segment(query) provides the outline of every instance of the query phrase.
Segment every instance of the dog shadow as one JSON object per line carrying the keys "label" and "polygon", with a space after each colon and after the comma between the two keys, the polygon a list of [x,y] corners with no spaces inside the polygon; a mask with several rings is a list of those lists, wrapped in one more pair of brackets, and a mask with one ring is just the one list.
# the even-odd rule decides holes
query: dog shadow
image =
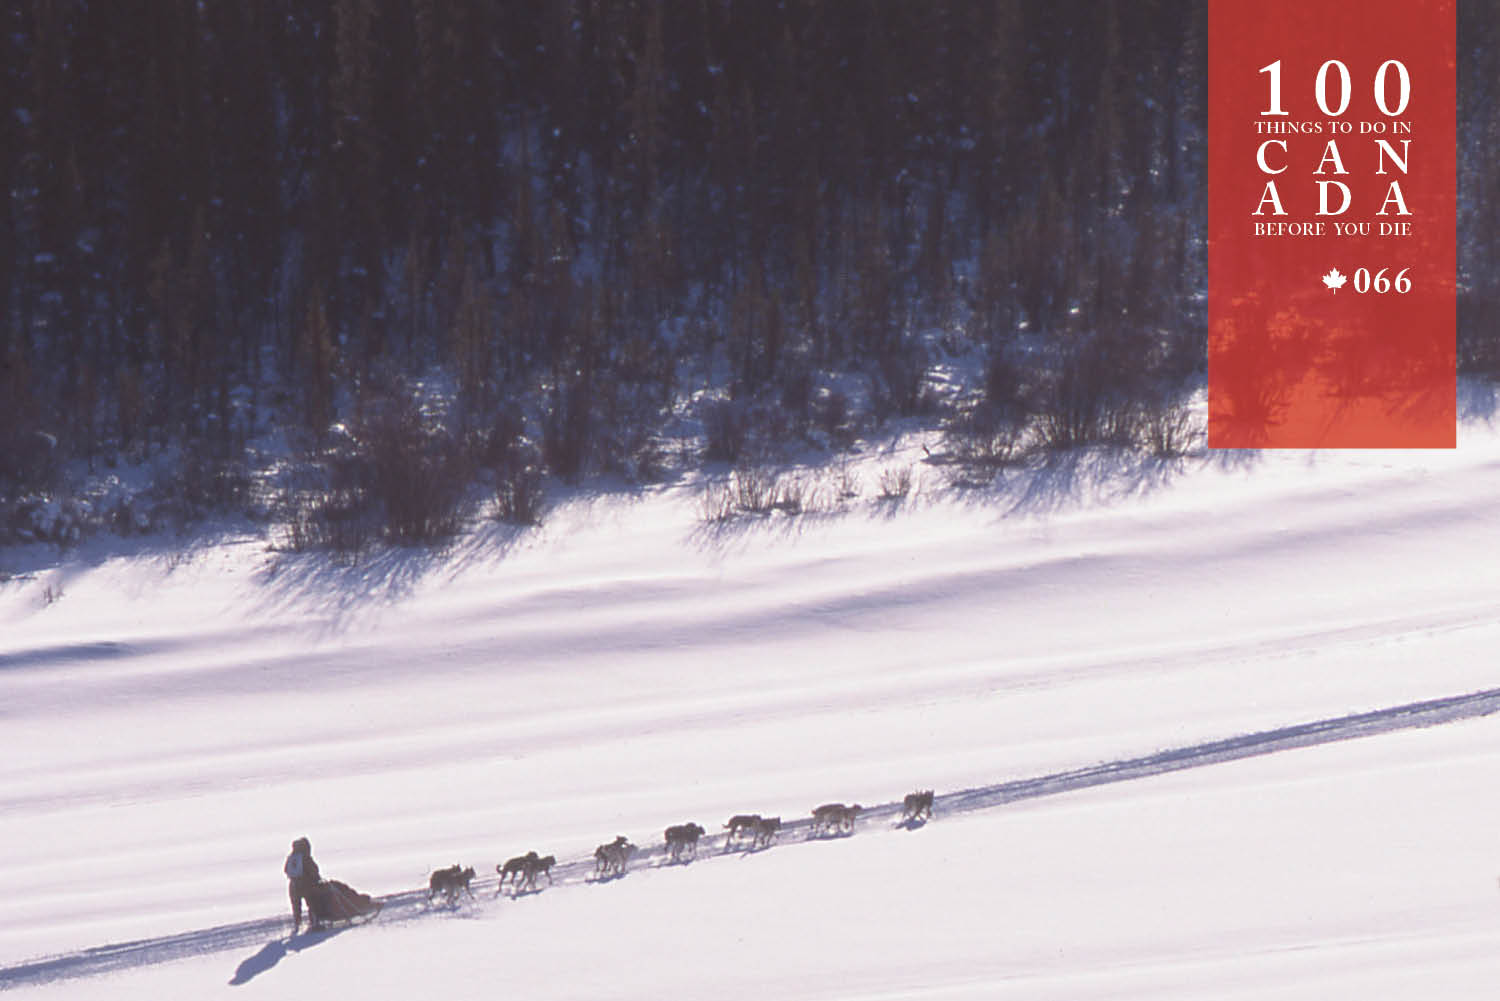
{"label": "dog shadow", "polygon": [[300,952],[321,944],[345,931],[347,927],[335,927],[294,934],[284,939],[274,939],[266,943],[262,948],[239,964],[228,984],[234,986],[242,985],[273,968],[290,952]]}
{"label": "dog shadow", "polygon": [[626,876],[627,872],[612,872],[602,875],[593,875],[585,878],[585,882],[591,885],[597,885],[611,883],[622,879]]}
{"label": "dog shadow", "polygon": [[444,896],[428,898],[424,903],[425,909],[430,912],[445,913],[459,913],[467,910],[472,902],[477,902],[477,898],[471,893],[467,897],[459,896],[450,897]]}
{"label": "dog shadow", "polygon": [[547,887],[539,886],[534,887],[525,887],[518,890],[513,890],[510,895],[510,899],[515,900],[540,894]]}
{"label": "dog shadow", "polygon": [[[775,842],[770,842],[766,843],[754,843],[732,849],[740,858],[746,858],[757,855],[769,850],[775,846]],[[730,850],[726,850],[724,854],[728,854]]]}
{"label": "dog shadow", "polygon": [[910,817],[900,821],[894,825],[895,828],[910,831],[914,831],[919,830],[926,826],[929,821],[925,818]]}

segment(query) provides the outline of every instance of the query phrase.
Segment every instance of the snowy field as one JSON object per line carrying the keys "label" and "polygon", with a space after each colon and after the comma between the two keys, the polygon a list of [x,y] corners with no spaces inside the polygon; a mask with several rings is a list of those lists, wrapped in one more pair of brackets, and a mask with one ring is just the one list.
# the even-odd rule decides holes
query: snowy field
{"label": "snowy field", "polygon": [[[917,464],[918,490],[901,504],[874,500],[877,469],[922,457],[918,446],[864,460],[864,496],[841,514],[703,523],[692,486],[569,500],[531,532],[485,523],[445,553],[392,552],[355,566],[268,551],[264,540],[229,536],[207,550],[85,548],[57,565],[20,553],[27,575],[0,586],[0,989],[40,998],[362,997],[675,998],[1492,998],[1500,974],[1500,692],[1500,434],[1480,421],[1463,428],[1458,451],[1228,454],[1165,466],[1086,457],[1047,471],[1011,471],[988,493],[940,490],[941,470]],[[325,874],[389,900],[372,925],[292,939],[281,861],[295,836],[308,835]],[[796,824],[769,850],[723,852],[722,823],[742,811],[804,820],[814,804],[839,800],[873,807],[851,836],[809,840]],[[692,819],[713,835],[690,865],[647,854],[625,878],[593,884],[590,853],[618,833],[656,849],[664,826]],[[531,849],[560,858],[556,884],[516,899],[495,894],[495,863]],[[430,870],[456,861],[480,870],[474,902],[427,908],[416,893]],[[938,790],[936,819],[908,830],[889,808],[918,787]]]}

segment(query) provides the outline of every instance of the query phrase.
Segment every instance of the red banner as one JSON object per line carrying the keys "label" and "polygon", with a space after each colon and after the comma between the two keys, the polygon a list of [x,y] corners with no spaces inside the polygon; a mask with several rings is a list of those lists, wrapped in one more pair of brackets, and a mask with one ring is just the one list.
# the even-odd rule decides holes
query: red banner
{"label": "red banner", "polygon": [[1450,0],[1217,0],[1209,5],[1209,443],[1211,447],[1453,447],[1455,443],[1455,195],[1456,175],[1455,4]]}

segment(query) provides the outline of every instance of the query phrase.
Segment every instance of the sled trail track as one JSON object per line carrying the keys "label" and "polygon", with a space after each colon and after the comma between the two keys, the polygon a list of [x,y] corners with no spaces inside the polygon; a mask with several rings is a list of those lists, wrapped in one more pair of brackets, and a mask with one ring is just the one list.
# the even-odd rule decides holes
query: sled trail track
{"label": "sled trail track", "polygon": [[[1276,728],[1028,778],[938,794],[934,802],[934,815],[988,810],[1019,800],[1056,795],[1108,784],[1284,751],[1407,729],[1429,727],[1500,712],[1500,692],[1497,688]],[[152,965],[195,956],[253,947],[285,936],[286,916],[279,915],[171,935],[107,945],[37,959],[0,969],[0,990],[29,986]],[[417,920],[430,910],[425,889],[380,896],[383,907],[378,919],[384,922]],[[595,864],[591,857],[565,861],[554,868],[555,886],[592,883]],[[895,801],[864,809],[855,828],[899,822],[902,803]],[[810,817],[783,823],[778,844],[789,846],[811,838]],[[631,860],[634,868],[671,865],[662,845],[642,846]],[[701,839],[698,859],[707,860],[726,851],[723,835],[715,834]],[[497,876],[489,875],[475,879],[475,897],[482,902],[496,899]],[[340,934],[338,928],[309,935],[316,937]]]}

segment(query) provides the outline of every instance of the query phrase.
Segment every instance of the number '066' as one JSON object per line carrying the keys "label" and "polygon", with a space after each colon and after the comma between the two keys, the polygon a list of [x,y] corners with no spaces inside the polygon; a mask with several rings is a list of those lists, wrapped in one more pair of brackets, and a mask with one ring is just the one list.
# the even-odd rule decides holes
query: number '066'
{"label": "number '066'", "polygon": [[1407,276],[1409,268],[1402,268],[1393,279],[1387,277],[1388,268],[1379,269],[1372,277],[1370,270],[1362,267],[1355,270],[1353,277],[1353,289],[1358,293],[1364,294],[1372,291],[1377,294],[1395,293],[1404,294],[1410,291],[1412,286],[1411,281]]}

